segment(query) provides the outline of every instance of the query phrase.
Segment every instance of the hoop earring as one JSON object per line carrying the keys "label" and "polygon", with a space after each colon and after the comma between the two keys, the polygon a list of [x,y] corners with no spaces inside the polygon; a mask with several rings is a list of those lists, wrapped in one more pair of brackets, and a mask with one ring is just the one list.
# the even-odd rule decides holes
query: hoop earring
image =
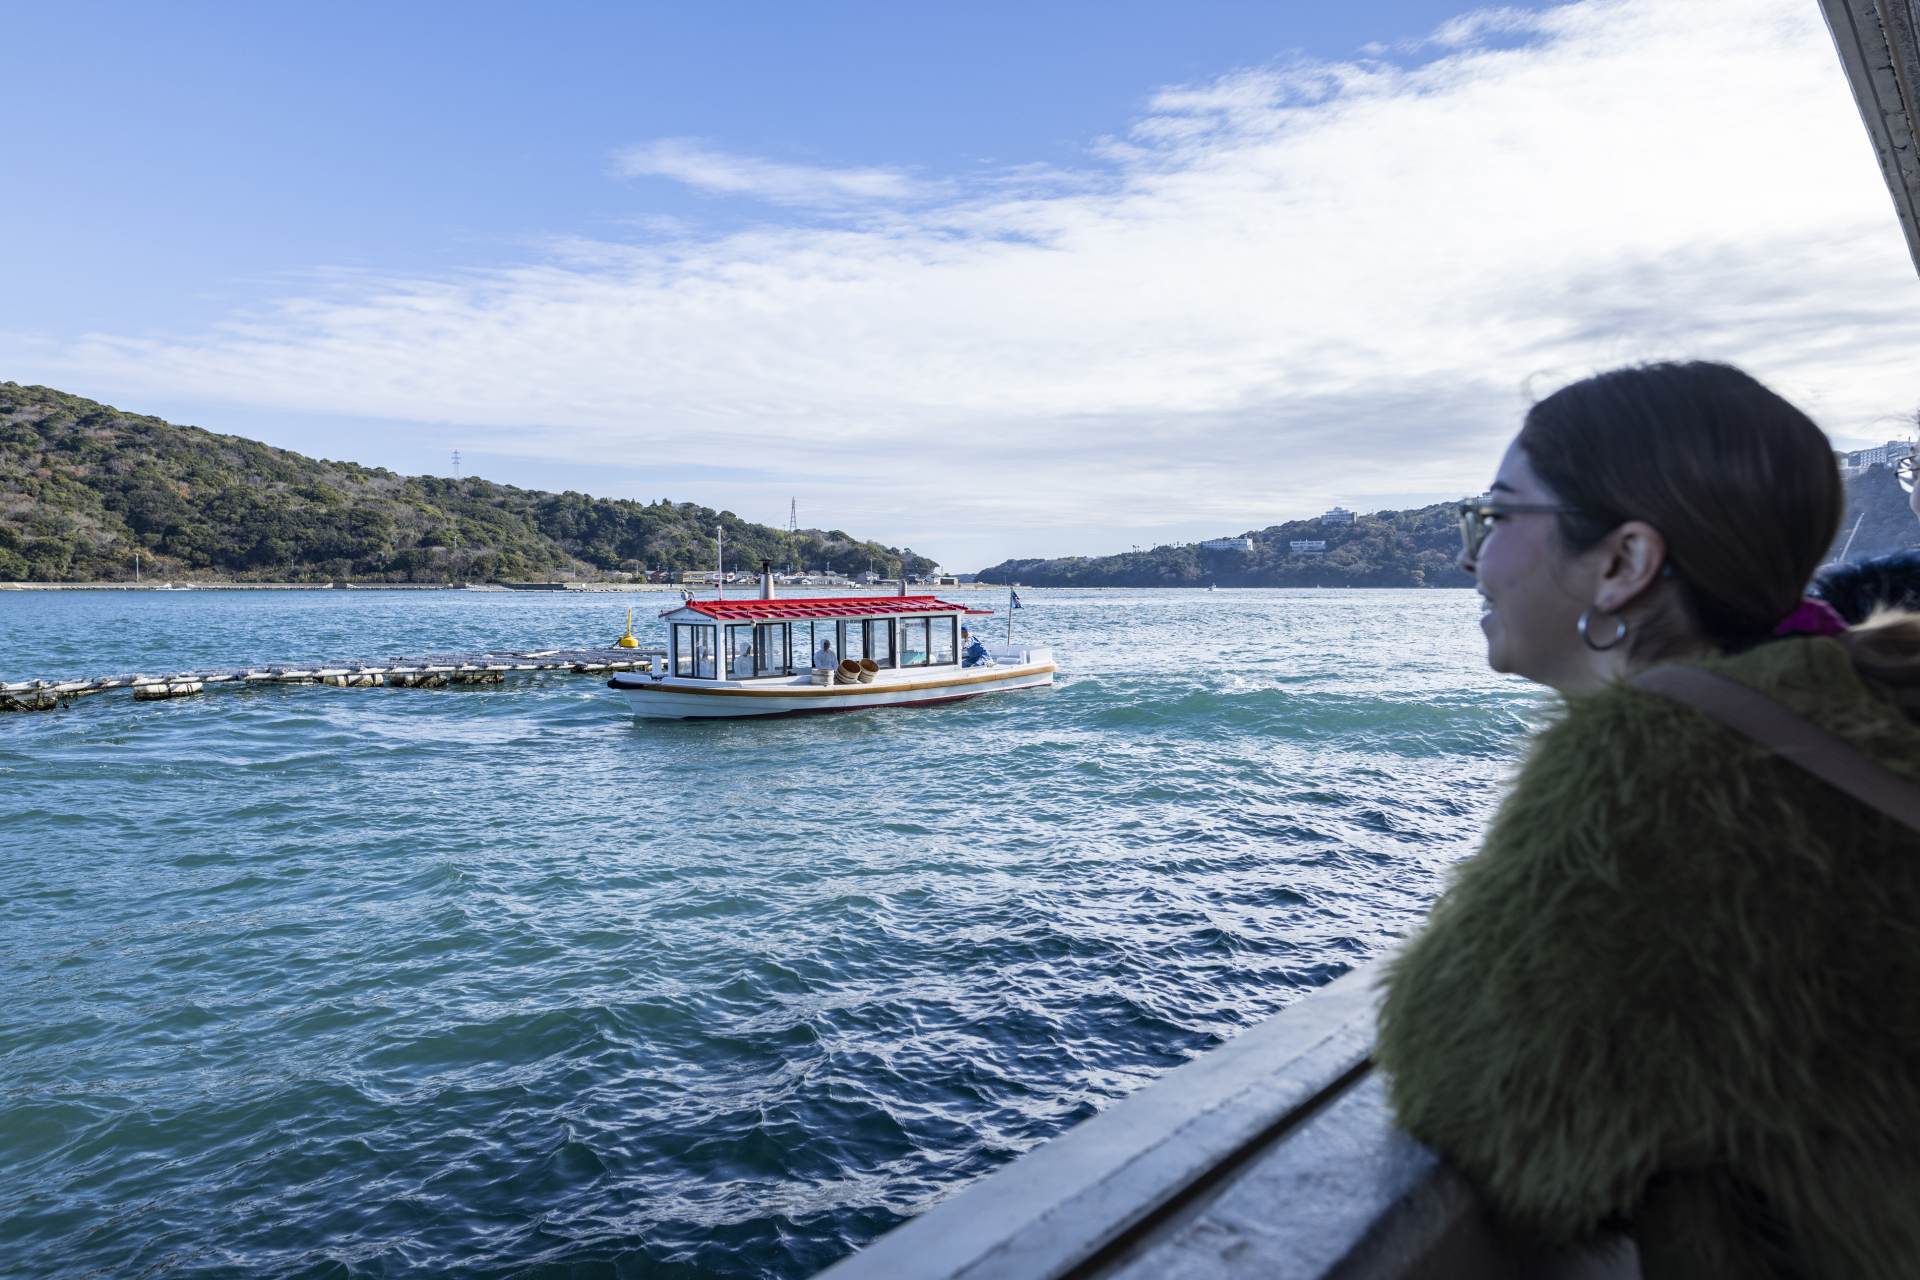
{"label": "hoop earring", "polygon": [[1616,615],[1616,630],[1614,636],[1606,644],[1596,643],[1590,631],[1591,620],[1596,607],[1589,607],[1579,618],[1577,624],[1578,633],[1588,648],[1596,652],[1606,652],[1618,647],[1628,636],[1628,626],[1623,615]]}

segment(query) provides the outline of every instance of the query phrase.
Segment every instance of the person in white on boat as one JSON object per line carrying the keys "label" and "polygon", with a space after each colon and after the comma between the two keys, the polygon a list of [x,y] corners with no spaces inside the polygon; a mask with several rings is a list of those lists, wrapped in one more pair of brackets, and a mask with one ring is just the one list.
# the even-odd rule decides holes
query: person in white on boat
{"label": "person in white on boat", "polygon": [[838,665],[838,660],[832,649],[832,644],[830,640],[822,640],[820,647],[815,653],[812,664],[815,669],[835,669]]}

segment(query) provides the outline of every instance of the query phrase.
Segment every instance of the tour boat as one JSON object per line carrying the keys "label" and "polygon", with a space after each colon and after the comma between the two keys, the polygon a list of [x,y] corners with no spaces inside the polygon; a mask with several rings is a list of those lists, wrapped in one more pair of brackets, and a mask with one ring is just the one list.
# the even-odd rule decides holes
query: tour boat
{"label": "tour boat", "polygon": [[692,600],[661,614],[668,630],[667,654],[648,670],[616,675],[607,684],[626,695],[636,715],[645,718],[697,718],[787,715],[943,703],[1001,691],[1051,686],[1056,668],[1049,648],[989,646],[982,637],[961,638],[970,616],[991,613],[926,595],[773,598],[770,579],[764,581],[761,598]]}

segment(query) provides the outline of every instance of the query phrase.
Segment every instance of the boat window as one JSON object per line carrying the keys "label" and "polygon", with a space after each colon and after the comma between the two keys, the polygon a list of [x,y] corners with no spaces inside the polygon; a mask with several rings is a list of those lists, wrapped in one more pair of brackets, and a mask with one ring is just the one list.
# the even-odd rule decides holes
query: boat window
{"label": "boat window", "polygon": [[930,619],[931,652],[930,661],[935,664],[949,664],[956,661],[958,619],[953,615]]}
{"label": "boat window", "polygon": [[894,623],[892,619],[873,620],[868,624],[867,655],[882,668],[893,666],[894,649],[893,638]]}
{"label": "boat window", "polygon": [[731,625],[727,626],[727,653],[729,657],[728,676],[735,679],[751,677],[754,673],[755,656],[754,627],[750,625]]}
{"label": "boat window", "polygon": [[866,656],[864,637],[865,624],[857,621],[848,621],[840,624],[839,655],[842,660],[858,660]]}
{"label": "boat window", "polygon": [[923,666],[928,664],[928,618],[907,618],[899,621],[900,666]]}
{"label": "boat window", "polygon": [[762,623],[757,628],[757,636],[755,673],[759,675],[784,674],[791,669],[788,623]]}
{"label": "boat window", "polygon": [[715,627],[711,625],[687,624],[675,624],[673,628],[674,675],[711,679],[716,677],[715,650]]}

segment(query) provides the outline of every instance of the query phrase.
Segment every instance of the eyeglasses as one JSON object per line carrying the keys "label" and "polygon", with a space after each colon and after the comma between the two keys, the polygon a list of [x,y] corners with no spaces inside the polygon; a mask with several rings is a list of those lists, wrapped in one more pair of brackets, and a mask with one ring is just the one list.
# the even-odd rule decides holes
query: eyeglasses
{"label": "eyeglasses", "polygon": [[1910,494],[1915,491],[1917,458],[1911,455],[1897,460],[1894,465],[1894,475],[1903,490]]}
{"label": "eyeglasses", "polygon": [[1480,551],[1498,520],[1508,515],[1523,514],[1570,514],[1576,509],[1561,505],[1505,503],[1487,503],[1465,502],[1458,506],[1463,547],[1463,559],[1469,562],[1477,561]]}

